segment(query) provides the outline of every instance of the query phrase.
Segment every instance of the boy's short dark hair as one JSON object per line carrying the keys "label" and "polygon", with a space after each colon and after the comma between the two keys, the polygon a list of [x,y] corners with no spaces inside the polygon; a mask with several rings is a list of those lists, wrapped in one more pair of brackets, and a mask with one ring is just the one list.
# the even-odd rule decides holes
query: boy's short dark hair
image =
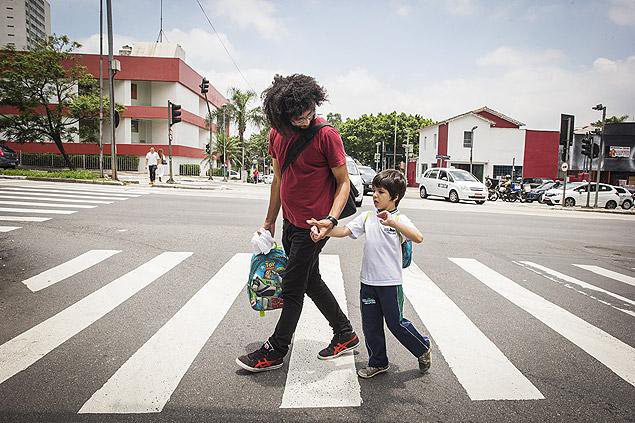
{"label": "boy's short dark hair", "polygon": [[372,182],[372,187],[380,187],[387,190],[393,200],[396,198],[395,202],[396,206],[404,196],[406,191],[407,184],[403,173],[394,169],[388,169],[382,171],[375,175]]}

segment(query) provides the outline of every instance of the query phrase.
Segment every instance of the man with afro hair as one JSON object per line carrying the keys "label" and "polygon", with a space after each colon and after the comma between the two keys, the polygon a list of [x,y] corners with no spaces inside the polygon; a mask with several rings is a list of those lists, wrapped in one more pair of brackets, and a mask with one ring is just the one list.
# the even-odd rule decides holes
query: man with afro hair
{"label": "man with afro hair", "polygon": [[[346,155],[341,138],[336,129],[330,126],[320,127],[312,140],[289,166],[283,169],[290,147],[311,127],[325,123],[324,119],[316,116],[316,110],[327,98],[325,90],[310,76],[296,74],[284,77],[276,74],[272,85],[263,92],[263,108],[267,119],[272,128],[269,134],[269,152],[271,156],[274,175],[270,193],[268,211],[262,227],[274,234],[276,220],[281,207],[283,212],[283,227],[282,242],[289,261],[282,282],[282,295],[284,305],[274,332],[258,350],[236,358],[237,365],[251,372],[259,372],[282,367],[284,357],[287,353],[301,313],[305,294],[309,296],[332,327],[334,335],[330,344],[318,353],[318,358],[325,360],[334,358],[359,346],[359,340],[349,320],[339,306],[335,298],[321,277],[319,269],[319,255],[328,239],[328,234],[336,225],[349,196],[349,178],[346,163]],[[310,223],[318,220],[315,226],[319,228],[312,238]]]}

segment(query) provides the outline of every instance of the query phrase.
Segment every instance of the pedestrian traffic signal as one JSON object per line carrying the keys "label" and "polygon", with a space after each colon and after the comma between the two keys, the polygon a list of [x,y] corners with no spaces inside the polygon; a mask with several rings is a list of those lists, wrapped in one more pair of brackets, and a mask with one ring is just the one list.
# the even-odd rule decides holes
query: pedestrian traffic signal
{"label": "pedestrian traffic signal", "polygon": [[181,122],[181,105],[176,104],[169,102],[170,116],[171,117],[170,122],[170,126],[171,126],[177,123]]}
{"label": "pedestrian traffic signal", "polygon": [[209,80],[208,82],[207,78],[204,78],[203,77],[202,82],[199,86],[201,90],[201,93],[204,94],[208,92],[209,90]]}
{"label": "pedestrian traffic signal", "polygon": [[591,157],[592,153],[591,148],[592,150],[592,140],[590,137],[586,137],[582,139],[582,144],[581,149],[582,155],[589,157]]}

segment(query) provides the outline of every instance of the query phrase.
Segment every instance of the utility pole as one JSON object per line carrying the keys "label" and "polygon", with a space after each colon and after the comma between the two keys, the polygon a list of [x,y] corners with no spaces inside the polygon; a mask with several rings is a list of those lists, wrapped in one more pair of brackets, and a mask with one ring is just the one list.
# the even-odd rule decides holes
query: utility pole
{"label": "utility pole", "polygon": [[600,135],[600,149],[598,157],[597,169],[596,186],[595,195],[594,208],[598,208],[598,200],[599,188],[601,169],[601,163],[603,162],[604,152],[604,143],[603,136],[605,124],[606,116],[606,106],[599,104],[592,108],[595,110],[602,110],[602,127]]}
{"label": "utility pole", "polygon": [[382,140],[382,170],[385,170],[386,168],[386,153],[385,144],[385,140]]}
{"label": "utility pole", "polygon": [[394,135],[394,139],[393,158],[393,168],[396,168],[396,152],[397,132],[397,115],[395,115]]}
{"label": "utility pole", "polygon": [[104,179],[103,156],[103,0],[100,0],[100,10],[99,14],[100,28],[100,39],[99,62],[99,162],[100,178]]}
{"label": "utility pole", "polygon": [[475,126],[471,129],[470,134],[471,132],[470,147],[470,174],[473,174],[473,154],[474,134],[474,130],[478,128],[479,127]]}
{"label": "utility pole", "polygon": [[226,119],[226,105],[223,105],[223,120],[222,124],[223,130],[223,157],[224,161],[223,165],[224,171],[224,182],[227,182],[228,178],[227,173],[228,175],[228,171],[227,166],[228,168],[226,152],[227,136],[227,126],[225,121]]}
{"label": "utility pole", "polygon": [[376,142],[375,164],[375,170],[378,171],[379,171],[379,165],[381,156],[380,155],[379,148],[381,144],[380,142]]}
{"label": "utility pole", "polygon": [[209,82],[207,78],[203,78],[201,84],[199,85],[202,94],[204,94],[206,104],[208,112],[209,131],[210,135],[209,144],[209,155],[208,159],[209,163],[209,180],[213,180],[212,171],[212,154],[213,148],[212,150],[213,133],[212,126],[211,111],[208,99],[207,98],[207,93],[209,90]]}
{"label": "utility pole", "polygon": [[111,162],[112,174],[111,176],[113,180],[118,180],[117,175],[117,161],[116,150],[115,127],[115,107],[114,84],[114,79],[116,71],[115,65],[113,58],[113,41],[112,18],[112,0],[106,0],[107,10],[107,23],[108,39],[109,61],[109,91],[111,134]]}

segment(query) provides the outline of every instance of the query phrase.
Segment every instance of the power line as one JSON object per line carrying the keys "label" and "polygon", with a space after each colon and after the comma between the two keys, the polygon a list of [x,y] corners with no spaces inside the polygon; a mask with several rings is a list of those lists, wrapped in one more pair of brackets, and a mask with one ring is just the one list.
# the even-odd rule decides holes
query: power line
{"label": "power line", "polygon": [[250,89],[255,92],[251,85],[241,71],[236,62],[231,55],[211,21],[204,9],[199,0],[196,1],[214,32],[219,40],[220,43],[224,49],[241,76],[249,88]]}

